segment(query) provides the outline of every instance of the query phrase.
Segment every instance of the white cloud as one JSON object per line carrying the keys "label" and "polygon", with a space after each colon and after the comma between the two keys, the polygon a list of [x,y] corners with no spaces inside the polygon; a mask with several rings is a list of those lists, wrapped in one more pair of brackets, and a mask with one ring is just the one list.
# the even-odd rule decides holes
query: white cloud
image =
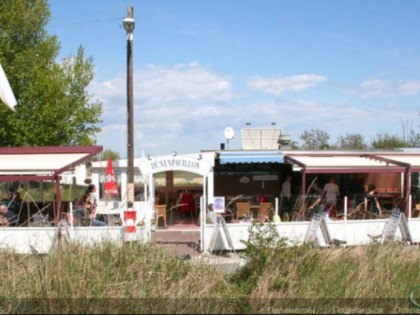
{"label": "white cloud", "polygon": [[364,99],[379,98],[385,98],[393,96],[393,94],[391,91],[392,86],[391,85],[389,81],[374,79],[369,79],[371,80],[366,80],[362,82],[359,86],[358,94]]}
{"label": "white cloud", "polygon": [[[368,140],[379,131],[400,132],[400,117],[395,117],[396,112],[408,115],[417,115],[418,109],[401,104],[392,104],[382,102],[380,107],[374,105],[360,107],[352,103],[352,99],[342,99],[333,103],[329,95],[316,101],[308,99],[289,100],[283,97],[265,99],[261,94],[242,91],[247,97],[239,96],[234,89],[233,79],[195,63],[165,67],[166,66],[151,66],[135,74],[134,91],[134,119],[135,155],[139,157],[142,152],[153,155],[166,154],[175,150],[179,153],[192,153],[207,149],[218,149],[220,144],[226,141],[223,132],[227,126],[233,127],[237,136],[229,142],[229,149],[241,148],[241,130],[248,121],[255,128],[270,127],[273,121],[296,141],[300,141],[299,136],[303,131],[315,128],[327,131],[331,136],[331,143],[335,142],[335,137],[349,133],[361,133]],[[93,83],[90,90],[97,96],[104,100],[103,130],[98,136],[98,143],[109,149],[119,152],[123,158],[127,153],[127,131],[126,88],[123,74],[105,82]],[[323,82],[327,78],[311,75],[254,79],[248,82],[250,89],[278,95],[287,91],[300,91]],[[359,96],[368,97],[379,97],[390,93],[390,83],[385,80],[364,80],[352,91]]]}
{"label": "white cloud", "polygon": [[[225,102],[233,98],[231,78],[217,73],[194,62],[184,65],[176,65],[169,67],[152,65],[143,70],[134,72],[134,104],[135,140],[143,149],[158,149],[163,150],[162,146],[175,145],[186,145],[190,139],[199,135],[193,132],[188,135],[189,139],[184,139],[182,135],[188,134],[190,128],[201,128],[197,125],[207,125],[203,120],[218,119],[226,115],[227,111],[224,107]],[[125,75],[121,74],[110,80],[102,82],[93,82],[90,87],[90,91],[104,103],[102,131],[98,137],[98,143],[108,143],[116,148],[109,149],[121,152],[121,156],[126,156],[126,117],[127,113],[126,82]],[[122,125],[124,130],[120,130]]]}
{"label": "white cloud", "polygon": [[414,95],[420,93],[420,82],[416,81],[418,82],[413,82],[400,85],[399,88],[400,93],[404,95]]}
{"label": "white cloud", "polygon": [[373,79],[366,79],[356,86],[352,86],[340,87],[339,90],[347,94],[355,96],[360,98],[364,100],[387,99],[393,98],[399,95],[403,94],[407,95],[416,93],[415,88],[420,92],[420,85],[416,87],[415,85],[408,84],[402,85],[398,88],[396,87],[395,83],[389,80]]}
{"label": "white cloud", "polygon": [[267,78],[261,77],[255,77],[248,80],[247,84],[250,89],[269,93],[278,96],[286,92],[292,92],[297,93],[312,87],[321,83],[327,80],[327,78],[323,76],[316,75],[310,74],[304,74],[286,77],[280,76]]}
{"label": "white cloud", "polygon": [[136,82],[140,88],[138,89],[140,98],[147,100],[147,102],[165,102],[177,100],[198,100],[202,99],[225,100],[232,98],[231,85],[229,78],[218,74],[205,68],[194,62],[187,65],[179,65],[168,68],[163,66],[151,66],[145,71],[139,73],[139,78]]}
{"label": "white cloud", "polygon": [[[195,61],[186,65],[177,65],[170,67],[154,65],[150,65],[146,70],[136,71],[133,76],[134,96],[136,99],[148,103],[165,102],[177,100],[198,100],[202,99],[223,100],[227,100],[233,97],[231,83],[229,77],[218,74],[202,66]],[[101,83],[95,82],[89,87],[91,91],[103,99],[116,98],[125,98],[126,94],[126,79],[124,73],[110,80]]]}
{"label": "white cloud", "polygon": [[351,95],[355,95],[361,98],[366,100],[375,99],[382,99],[394,97],[398,95],[408,96],[415,95],[420,93],[420,81],[417,81],[405,83],[398,86],[394,83],[390,81],[386,80],[374,79],[369,79],[361,82],[358,86],[354,87],[347,87],[341,88],[341,91]]}

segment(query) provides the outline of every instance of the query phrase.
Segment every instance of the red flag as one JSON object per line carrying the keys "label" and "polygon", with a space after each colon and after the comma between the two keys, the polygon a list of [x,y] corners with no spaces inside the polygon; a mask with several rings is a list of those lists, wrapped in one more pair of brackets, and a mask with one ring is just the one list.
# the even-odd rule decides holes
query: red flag
{"label": "red flag", "polygon": [[112,161],[113,160],[109,159],[108,160],[106,171],[105,180],[104,190],[105,194],[110,195],[118,195],[118,191],[116,183],[115,178]]}

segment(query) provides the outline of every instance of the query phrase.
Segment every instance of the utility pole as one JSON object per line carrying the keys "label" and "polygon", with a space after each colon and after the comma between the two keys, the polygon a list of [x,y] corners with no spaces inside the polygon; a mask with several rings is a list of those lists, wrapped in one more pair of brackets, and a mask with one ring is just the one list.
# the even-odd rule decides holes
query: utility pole
{"label": "utility pole", "polygon": [[127,170],[128,174],[127,201],[127,205],[130,201],[134,205],[134,153],[133,124],[134,119],[133,106],[133,33],[135,26],[135,21],[133,17],[133,7],[129,5],[127,17],[123,19],[123,26],[127,33],[127,128],[128,132],[127,143],[127,153],[128,161]]}

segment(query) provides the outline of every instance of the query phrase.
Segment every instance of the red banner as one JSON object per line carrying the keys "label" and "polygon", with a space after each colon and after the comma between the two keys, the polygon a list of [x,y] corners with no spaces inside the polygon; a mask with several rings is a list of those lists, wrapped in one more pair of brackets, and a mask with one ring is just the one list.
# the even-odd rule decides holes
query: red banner
{"label": "red banner", "polygon": [[108,160],[106,171],[105,180],[104,190],[105,194],[112,196],[114,195],[118,195],[118,190],[115,178],[112,161],[113,160],[109,159]]}

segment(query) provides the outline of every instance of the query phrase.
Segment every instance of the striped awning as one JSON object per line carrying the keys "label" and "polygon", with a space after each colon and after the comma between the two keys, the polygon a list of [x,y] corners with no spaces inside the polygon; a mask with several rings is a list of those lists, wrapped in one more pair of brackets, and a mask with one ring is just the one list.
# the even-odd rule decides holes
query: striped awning
{"label": "striped awning", "polygon": [[241,164],[263,163],[284,163],[284,156],[281,152],[269,151],[239,151],[237,152],[220,152],[219,155],[220,164]]}

